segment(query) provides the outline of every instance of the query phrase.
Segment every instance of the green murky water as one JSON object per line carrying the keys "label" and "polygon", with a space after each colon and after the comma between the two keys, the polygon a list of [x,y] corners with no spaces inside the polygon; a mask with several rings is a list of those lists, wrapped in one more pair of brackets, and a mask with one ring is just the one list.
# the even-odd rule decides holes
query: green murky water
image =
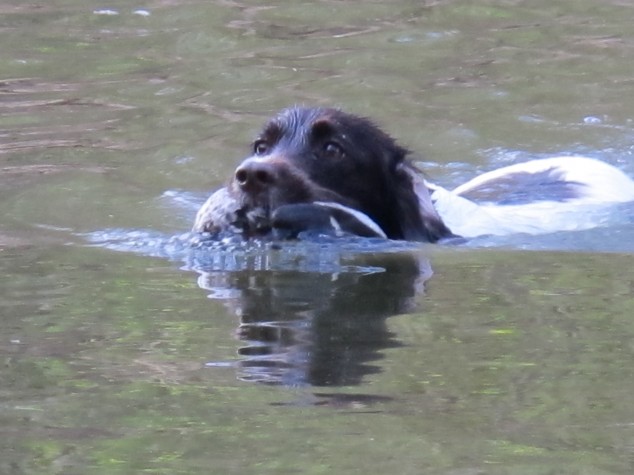
{"label": "green murky water", "polygon": [[634,232],[632,207],[623,207],[614,221],[597,230],[529,238],[524,235],[459,247],[422,247],[397,250],[288,247],[258,250],[184,251],[172,237],[188,230],[197,205],[231,173],[265,116],[293,103],[335,105],[371,117],[422,157],[434,181],[455,185],[483,170],[533,157],[573,152],[599,157],[634,175],[633,122],[634,6],[626,2],[557,1],[295,2],[211,2],[203,1],[89,4],[73,0],[38,4],[7,0],[0,5],[0,460],[2,474],[217,473],[221,474],[374,473],[473,475],[486,474],[630,474],[634,469]]}

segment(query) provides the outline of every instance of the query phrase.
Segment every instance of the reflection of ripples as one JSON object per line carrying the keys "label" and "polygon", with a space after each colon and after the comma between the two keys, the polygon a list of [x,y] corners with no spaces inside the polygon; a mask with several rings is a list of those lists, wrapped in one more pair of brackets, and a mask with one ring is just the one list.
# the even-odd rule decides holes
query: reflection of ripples
{"label": "reflection of ripples", "polygon": [[[419,245],[415,243],[389,241],[383,239],[351,237],[347,238],[335,238],[316,236],[307,236],[304,240],[279,243],[253,240],[245,241],[231,236],[221,239],[213,239],[205,234],[189,233],[173,236],[151,231],[139,230],[112,229],[83,234],[84,238],[93,245],[122,252],[129,252],[183,262],[186,269],[204,272],[254,270],[295,270],[305,272],[330,273],[347,272],[369,273],[383,271],[379,268],[345,263],[352,256],[368,253],[388,253],[415,249]],[[201,275],[200,286],[215,292],[214,276]]]}
{"label": "reflection of ripples", "polygon": [[421,244],[362,238],[327,238],[312,236],[304,240],[278,243],[253,241],[247,242],[232,239],[212,240],[198,234],[185,234],[172,237],[144,231],[106,230],[84,236],[91,244],[111,249],[167,258],[184,263],[185,268],[199,272],[198,285],[207,292],[210,298],[221,299],[226,308],[239,319],[235,335],[242,345],[237,349],[239,360],[233,363],[211,361],[207,363],[208,368],[234,366],[238,378],[244,381],[290,386],[335,386],[359,384],[365,376],[381,370],[374,362],[382,358],[381,350],[400,344],[386,328],[385,319],[393,315],[411,310],[416,296],[423,292],[424,283],[432,275],[428,260],[420,255]]}
{"label": "reflection of ripples", "polygon": [[[381,349],[398,346],[398,342],[386,328],[385,321],[389,316],[413,310],[416,296],[423,293],[425,281],[432,275],[427,259],[408,253],[374,254],[351,255],[351,265],[345,266],[355,271],[333,273],[295,270],[246,270],[238,272],[202,272],[198,284],[210,292],[211,298],[222,298],[226,307],[241,320],[235,334],[244,345],[238,349],[239,361],[235,366],[238,378],[244,381],[291,386],[334,386],[359,384],[365,375],[376,373],[381,369],[372,362],[382,359]],[[373,270],[365,272],[356,272],[360,269]]]}

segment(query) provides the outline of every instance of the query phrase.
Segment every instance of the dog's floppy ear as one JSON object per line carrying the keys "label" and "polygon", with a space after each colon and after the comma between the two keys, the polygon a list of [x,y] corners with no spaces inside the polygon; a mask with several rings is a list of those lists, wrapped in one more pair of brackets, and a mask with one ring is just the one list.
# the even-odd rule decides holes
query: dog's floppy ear
{"label": "dog's floppy ear", "polygon": [[397,218],[401,228],[403,239],[408,240],[428,242],[435,242],[440,239],[454,236],[438,214],[432,202],[430,193],[420,171],[407,161],[399,161],[394,170],[396,182],[395,187],[396,198],[395,196]]}

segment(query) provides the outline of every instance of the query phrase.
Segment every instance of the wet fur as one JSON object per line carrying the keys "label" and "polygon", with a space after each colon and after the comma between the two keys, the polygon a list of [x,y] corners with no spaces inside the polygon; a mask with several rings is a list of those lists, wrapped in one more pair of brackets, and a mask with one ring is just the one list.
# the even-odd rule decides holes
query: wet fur
{"label": "wet fur", "polygon": [[[335,203],[364,214],[381,229],[387,238],[433,242],[452,235],[434,208],[428,191],[414,166],[407,159],[408,152],[369,120],[329,108],[292,108],[283,111],[267,123],[252,146],[253,154],[241,163],[227,186],[212,196],[199,212],[193,230],[215,232],[229,228],[241,232],[247,237],[268,235],[275,227],[275,211],[282,206],[323,202]],[[323,209],[315,209],[315,224],[322,223]],[[311,227],[310,215],[305,227]]]}
{"label": "wet fur", "polygon": [[588,229],[602,224],[593,211],[617,203],[634,201],[634,181],[614,166],[595,159],[579,156],[560,156],[518,163],[482,174],[450,191],[427,182],[408,159],[408,152],[369,120],[329,108],[291,108],[283,111],[269,121],[252,145],[252,155],[241,162],[226,187],[215,192],[199,210],[193,231],[240,234],[243,238],[259,237],[295,238],[305,231],[338,235],[346,234],[416,241],[433,242],[456,235],[464,237],[518,233],[538,234],[566,230]]}

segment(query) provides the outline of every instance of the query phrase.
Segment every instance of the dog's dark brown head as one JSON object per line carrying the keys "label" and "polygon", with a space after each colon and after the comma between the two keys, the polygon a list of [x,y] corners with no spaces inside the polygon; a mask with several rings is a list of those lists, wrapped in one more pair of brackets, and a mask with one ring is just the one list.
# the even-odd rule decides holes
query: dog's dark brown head
{"label": "dog's dark brown head", "polygon": [[[227,223],[242,229],[249,235],[267,233],[272,226],[271,221],[274,211],[284,205],[321,202],[337,203],[365,214],[380,227],[388,238],[433,242],[451,234],[435,211],[427,190],[417,172],[406,160],[407,151],[370,121],[335,109],[323,108],[291,108],[285,110],[268,122],[252,146],[252,155],[238,166],[228,186],[214,202],[204,205],[216,211],[200,212],[194,230],[208,230],[220,227]],[[225,215],[220,219],[216,216],[220,208]],[[228,199],[235,201],[231,206],[223,202]],[[231,208],[230,217],[222,206]]]}

